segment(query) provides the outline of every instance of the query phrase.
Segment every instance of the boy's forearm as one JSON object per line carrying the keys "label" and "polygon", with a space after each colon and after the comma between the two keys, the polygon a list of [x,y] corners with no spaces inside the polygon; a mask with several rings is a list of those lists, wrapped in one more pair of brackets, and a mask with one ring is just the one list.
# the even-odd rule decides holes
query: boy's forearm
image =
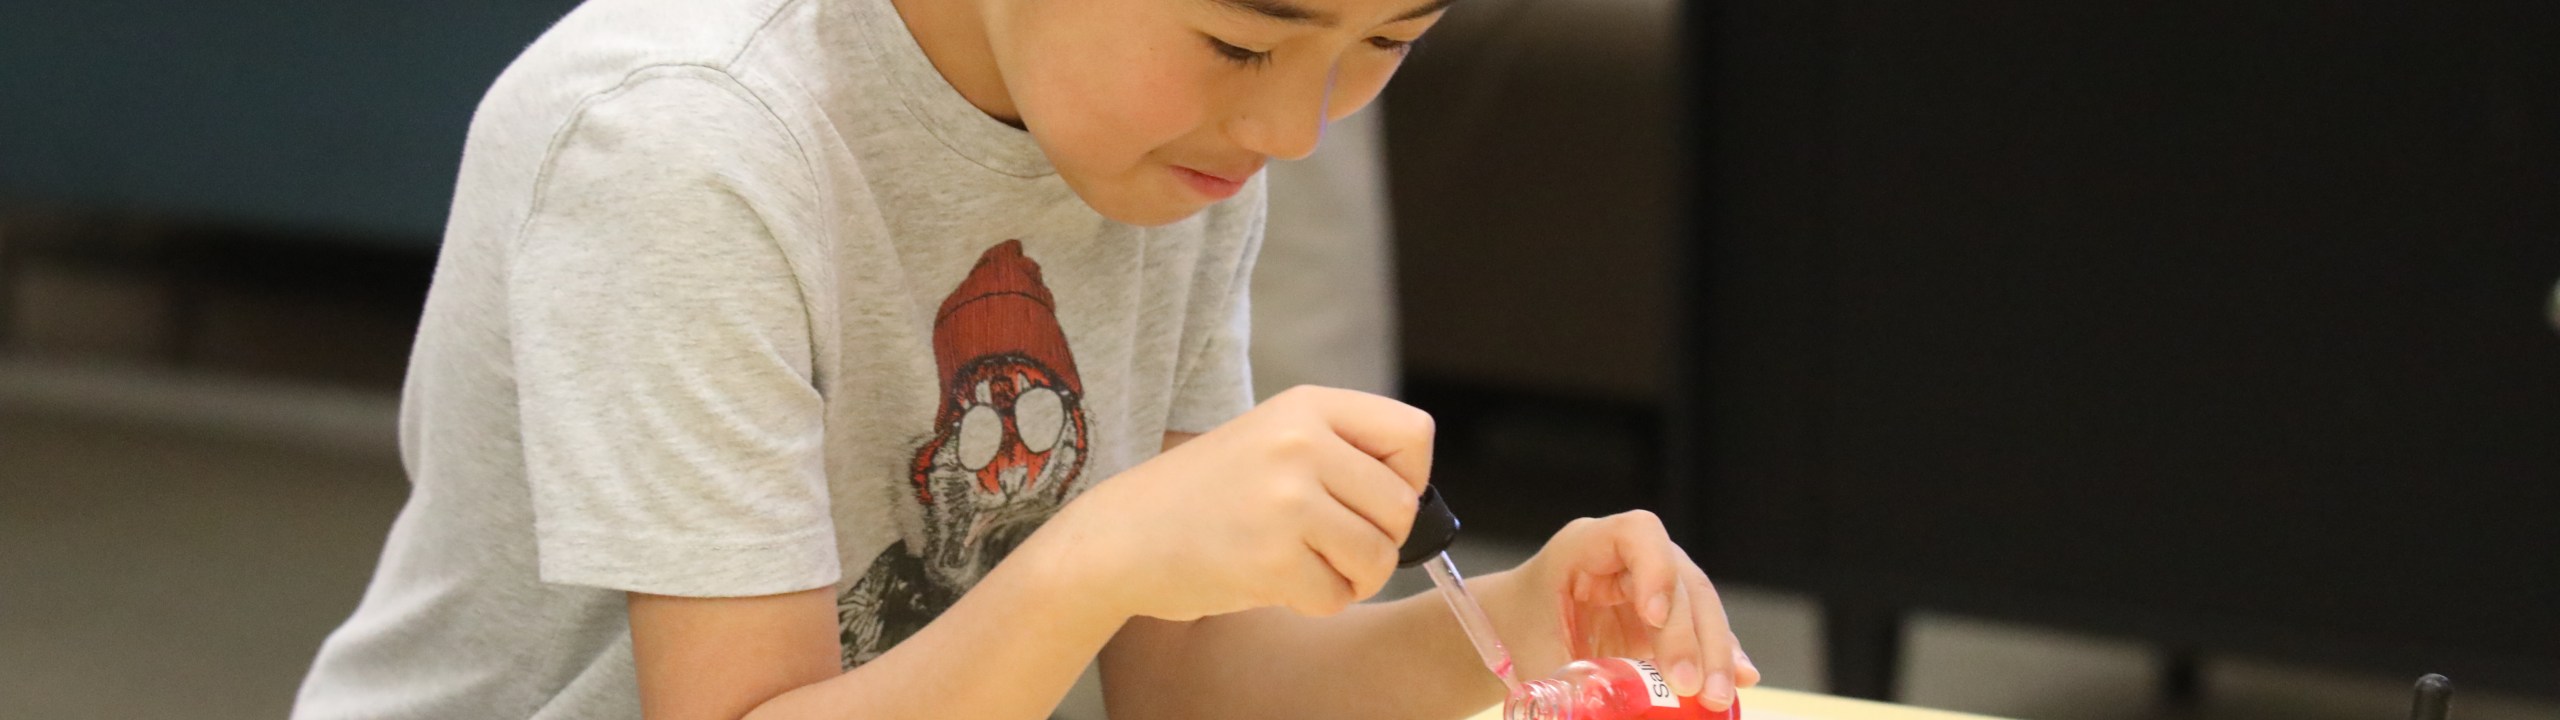
{"label": "boy's forearm", "polygon": [[[1115,720],[1174,720],[1193,717],[1250,718],[1462,718],[1501,701],[1503,688],[1480,664],[1451,613],[1436,593],[1427,592],[1395,601],[1360,605],[1333,617],[1311,618],[1272,608],[1204,619],[1187,625],[1135,619],[1103,655],[1106,693]],[[1471,582],[1488,602],[1509,605],[1510,578],[1498,573]]]}
{"label": "boy's forearm", "polygon": [[759,720],[792,720],[800,718],[934,719],[961,717],[1000,720],[1046,719],[1093,658],[1126,620],[1087,600],[1069,577],[1072,560],[1062,542],[1044,542],[1037,534],[935,620],[879,657],[850,672],[776,696],[747,716]]}

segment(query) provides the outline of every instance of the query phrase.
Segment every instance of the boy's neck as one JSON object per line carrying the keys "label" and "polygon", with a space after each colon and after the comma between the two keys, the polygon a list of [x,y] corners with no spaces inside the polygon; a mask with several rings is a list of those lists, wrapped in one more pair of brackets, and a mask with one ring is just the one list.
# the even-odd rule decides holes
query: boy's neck
{"label": "boy's neck", "polygon": [[988,21],[980,0],[890,0],[898,15],[921,47],[934,69],[973,106],[1000,121],[1018,128],[1023,126],[992,52]]}

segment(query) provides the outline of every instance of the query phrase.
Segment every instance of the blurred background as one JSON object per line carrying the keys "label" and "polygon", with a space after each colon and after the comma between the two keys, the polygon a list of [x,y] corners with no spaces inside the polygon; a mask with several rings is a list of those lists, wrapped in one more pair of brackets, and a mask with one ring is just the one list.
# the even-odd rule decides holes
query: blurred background
{"label": "blurred background", "polygon": [[[1440,482],[1470,528],[1459,563],[1482,572],[1515,562],[1567,518],[1642,506],[1663,513],[1724,588],[1736,627],[1773,684],[2022,718],[2394,718],[2421,671],[2455,678],[2457,718],[2560,718],[2560,338],[2551,327],[2560,248],[2560,3],[1895,2],[1847,0],[1466,0],[1407,66],[1367,128],[1274,192],[1362,203],[1359,222],[1304,231],[1349,244],[1299,256],[1354,269],[1359,292],[1305,291],[1307,275],[1256,278],[1297,288],[1257,301],[1259,324],[1348,317],[1319,353],[1364,360],[1291,376],[1395,391],[1441,418]],[[0,5],[0,708],[23,717],[280,717],[320,639],[353,608],[406,488],[392,439],[397,393],[471,109],[485,84],[572,2],[452,3],[95,0]]]}

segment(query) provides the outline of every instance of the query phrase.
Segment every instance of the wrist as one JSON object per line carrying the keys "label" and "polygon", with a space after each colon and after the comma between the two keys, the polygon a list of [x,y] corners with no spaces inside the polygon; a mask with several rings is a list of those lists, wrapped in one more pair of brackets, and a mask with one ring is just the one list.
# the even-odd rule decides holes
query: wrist
{"label": "wrist", "polygon": [[1118,594],[1120,583],[1112,582],[1111,553],[1085,534],[1085,529],[1071,517],[1075,503],[1071,503],[1013,551],[1004,564],[1018,571],[1026,590],[1052,609],[1059,621],[1096,628],[1108,633],[1115,632],[1134,615],[1127,600]]}
{"label": "wrist", "polygon": [[1567,638],[1560,614],[1560,584],[1546,577],[1534,559],[1515,568],[1483,576],[1480,582],[1471,583],[1514,659],[1515,669],[1522,678],[1541,677],[1568,660]]}

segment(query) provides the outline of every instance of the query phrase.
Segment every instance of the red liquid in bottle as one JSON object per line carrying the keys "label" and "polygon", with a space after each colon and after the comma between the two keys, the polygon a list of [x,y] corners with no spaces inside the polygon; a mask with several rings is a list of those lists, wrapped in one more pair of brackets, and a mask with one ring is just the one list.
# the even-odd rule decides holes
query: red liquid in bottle
{"label": "red liquid in bottle", "polygon": [[1549,678],[1526,682],[1505,701],[1504,720],[1740,720],[1739,700],[1725,711],[1707,710],[1696,697],[1675,696],[1662,673],[1647,662],[1616,657],[1574,661]]}

